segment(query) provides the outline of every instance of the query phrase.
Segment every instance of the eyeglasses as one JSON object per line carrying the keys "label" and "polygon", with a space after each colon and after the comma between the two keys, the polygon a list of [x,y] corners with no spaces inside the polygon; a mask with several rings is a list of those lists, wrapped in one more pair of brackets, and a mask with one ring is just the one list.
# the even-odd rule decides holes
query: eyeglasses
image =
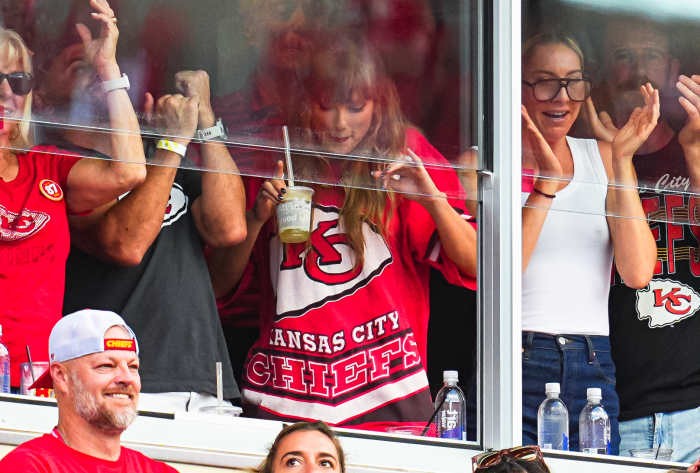
{"label": "eyeglasses", "polygon": [[569,98],[573,101],[578,102],[583,102],[590,96],[591,90],[591,80],[584,78],[578,78],[574,79],[566,78],[553,78],[551,79],[542,79],[531,83],[523,80],[523,84],[533,88],[534,96],[537,101],[545,102],[554,99],[562,88],[565,88]]}
{"label": "eyeglasses", "polygon": [[517,460],[529,462],[537,462],[542,470],[549,473],[549,469],[545,463],[539,446],[520,446],[514,448],[497,451],[485,452],[475,456],[472,459],[472,470],[474,473],[479,472],[486,472],[491,468],[500,464],[506,457],[513,460]]}
{"label": "eyeglasses", "polygon": [[34,83],[34,79],[31,73],[24,72],[13,72],[8,74],[0,73],[0,86],[6,78],[13,93],[17,95],[27,95],[32,90]]}
{"label": "eyeglasses", "polygon": [[307,20],[308,21],[317,20],[328,15],[333,8],[333,0],[265,0],[258,8],[265,8],[268,13],[269,19],[273,19],[276,21],[288,21],[300,6]]}

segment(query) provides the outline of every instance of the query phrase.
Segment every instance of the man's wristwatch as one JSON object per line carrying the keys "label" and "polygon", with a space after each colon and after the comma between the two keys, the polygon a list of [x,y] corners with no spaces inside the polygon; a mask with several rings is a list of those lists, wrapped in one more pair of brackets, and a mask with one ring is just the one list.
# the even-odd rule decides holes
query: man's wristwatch
{"label": "man's wristwatch", "polygon": [[221,137],[222,138],[226,138],[226,132],[225,128],[221,119],[219,118],[214,126],[196,131],[195,138],[203,141]]}
{"label": "man's wristwatch", "polygon": [[129,80],[127,75],[123,73],[121,77],[114,79],[102,82],[102,89],[106,94],[114,90],[121,89],[129,90],[130,86]]}

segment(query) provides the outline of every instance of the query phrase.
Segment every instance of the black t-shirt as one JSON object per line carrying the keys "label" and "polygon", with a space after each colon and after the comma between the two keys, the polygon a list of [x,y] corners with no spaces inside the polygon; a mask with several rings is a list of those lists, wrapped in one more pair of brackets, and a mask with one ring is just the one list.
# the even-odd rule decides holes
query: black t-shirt
{"label": "black t-shirt", "polygon": [[137,266],[125,267],[104,262],[72,246],[67,264],[64,314],[85,308],[112,310],[121,315],[136,334],[140,350],[140,373],[143,393],[199,391],[216,394],[215,362],[223,362],[224,397],[228,399],[241,397],[234,379],[199,234],[191,214],[191,205],[202,192],[199,172],[180,169],[177,173],[171,192],[160,233]]}
{"label": "black t-shirt", "polygon": [[647,288],[635,290],[624,285],[617,273],[610,294],[610,333],[613,357],[617,368],[617,389],[621,405],[620,420],[627,420],[650,415],[654,413],[683,410],[700,406],[700,352],[697,347],[700,333],[700,266],[700,200],[689,196],[690,182],[682,148],[675,137],[668,145],[655,153],[635,156],[634,164],[638,174],[641,190],[640,196],[657,244],[658,258],[653,279]]}

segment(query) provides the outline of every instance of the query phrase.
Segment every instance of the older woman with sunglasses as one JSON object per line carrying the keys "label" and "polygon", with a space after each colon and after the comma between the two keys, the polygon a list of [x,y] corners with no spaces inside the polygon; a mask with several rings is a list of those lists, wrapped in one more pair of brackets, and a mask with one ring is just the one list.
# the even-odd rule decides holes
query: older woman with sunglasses
{"label": "older woman with sunglasses", "polygon": [[4,343],[8,346],[11,360],[11,384],[14,391],[19,384],[19,364],[26,360],[29,348],[34,359],[48,361],[47,342],[51,328],[61,316],[64,287],[65,264],[69,249],[68,214],[85,214],[126,192],[145,178],[145,161],[137,119],[126,91],[119,84],[121,75],[115,57],[118,32],[113,12],[105,0],[92,0],[92,17],[103,25],[100,36],[94,39],[85,24],[76,25],[88,59],[95,67],[101,79],[110,117],[110,128],[121,131],[112,134],[111,143],[116,160],[85,159],[52,146],[32,146],[30,130],[33,78],[30,52],[18,33],[0,28],[0,229],[0,321]]}
{"label": "older woman with sunglasses", "polygon": [[537,409],[545,394],[545,382],[561,383],[561,397],[569,409],[570,450],[578,450],[578,416],[585,404],[587,387],[602,387],[604,405],[611,419],[612,432],[611,453],[617,453],[619,442],[617,423],[619,401],[615,391],[615,369],[610,353],[607,304],[613,256],[618,271],[629,287],[644,288],[652,276],[656,256],[654,240],[647,223],[636,189],[636,178],[631,157],[655,127],[659,114],[659,95],[648,83],[641,88],[646,104],[635,111],[611,144],[593,140],[572,138],[567,135],[591,89],[583,73],[583,54],[572,38],[557,34],[540,34],[527,41],[523,46],[522,128],[524,173],[535,176],[527,192],[523,192],[523,277],[522,281],[523,393],[523,444],[537,444]]}

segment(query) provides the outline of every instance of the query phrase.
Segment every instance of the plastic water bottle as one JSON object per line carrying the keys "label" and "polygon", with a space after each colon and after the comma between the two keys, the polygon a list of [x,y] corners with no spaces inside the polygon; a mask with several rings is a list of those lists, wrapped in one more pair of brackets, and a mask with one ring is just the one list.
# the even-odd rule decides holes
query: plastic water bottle
{"label": "plastic water bottle", "polygon": [[611,430],[609,416],[601,404],[602,396],[600,388],[587,388],[587,403],[580,414],[579,421],[579,440],[581,452],[596,454],[610,454],[610,449]]}
{"label": "plastic water bottle", "polygon": [[539,406],[537,419],[538,431],[538,445],[542,448],[569,451],[569,419],[567,407],[559,397],[560,389],[559,383],[546,383],[545,388],[546,394],[546,398]]}
{"label": "plastic water bottle", "polygon": [[438,393],[435,402],[436,409],[440,408],[436,414],[437,430],[438,437],[443,438],[466,440],[466,403],[463,391],[457,386],[458,380],[458,371],[443,371],[443,378],[444,384]]}
{"label": "plastic water bottle", "polygon": [[7,348],[2,342],[2,327],[0,324],[0,393],[11,393],[10,374],[10,359],[9,352]]}

